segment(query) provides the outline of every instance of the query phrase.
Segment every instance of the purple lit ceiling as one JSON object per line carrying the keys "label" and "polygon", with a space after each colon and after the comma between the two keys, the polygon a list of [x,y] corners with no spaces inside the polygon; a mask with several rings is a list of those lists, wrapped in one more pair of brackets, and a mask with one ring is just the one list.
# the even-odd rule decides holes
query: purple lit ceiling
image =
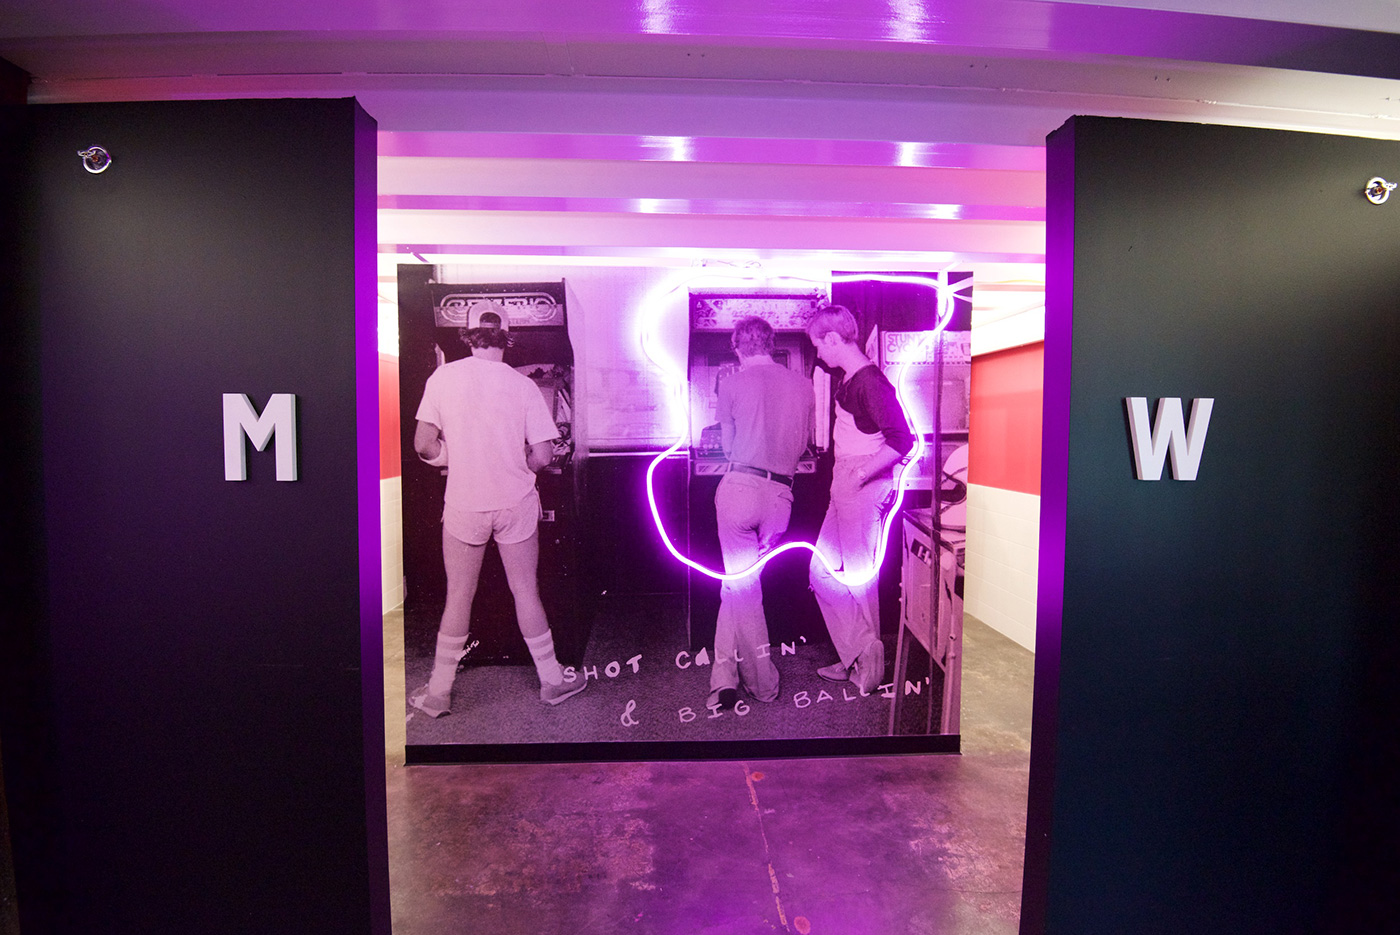
{"label": "purple lit ceiling", "polygon": [[481,0],[470,3],[364,0],[142,0],[5,0],[0,55],[35,75],[30,101],[355,95],[379,122],[381,254],[469,254],[595,257],[800,256],[925,268],[959,261],[998,281],[1039,280],[1044,248],[1043,139],[1071,114],[1083,113],[1282,127],[1400,138],[1400,9],[1393,0],[1278,0],[1262,20],[1252,0],[1096,4],[1026,0],[853,0],[759,4],[729,0]]}
{"label": "purple lit ceiling", "polygon": [[[1166,2],[1099,4],[1029,0],[838,0],[757,4],[740,0],[535,0],[484,0],[448,5],[431,0],[285,3],[238,0],[150,0],[141,4],[113,4],[99,0],[23,0],[8,3],[4,36],[15,39],[157,36],[166,55],[175,52],[171,37],[217,34],[260,45],[265,56],[276,58],[281,42],[262,42],[271,34],[331,49],[342,46],[349,57],[384,62],[396,59],[395,46],[420,46],[430,54],[451,55],[447,48],[463,40],[539,46],[645,40],[694,40],[711,47],[837,44],[838,48],[890,42],[1058,55],[1121,55],[1252,65],[1277,65],[1291,60],[1293,67],[1393,76],[1397,61],[1357,61],[1358,30],[1393,32],[1400,20],[1395,4],[1377,0],[1340,5],[1317,2],[1272,3],[1271,19],[1259,15],[1257,2],[1230,0],[1204,5],[1214,15],[1200,16],[1202,5]],[[1321,41],[1318,26],[1330,27],[1330,38]]]}

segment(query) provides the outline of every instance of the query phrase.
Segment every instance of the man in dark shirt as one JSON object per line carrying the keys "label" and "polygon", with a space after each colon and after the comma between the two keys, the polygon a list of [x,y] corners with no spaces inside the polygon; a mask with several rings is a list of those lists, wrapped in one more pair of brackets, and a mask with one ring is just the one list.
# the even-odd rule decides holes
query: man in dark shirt
{"label": "man in dark shirt", "polygon": [[[874,566],[881,528],[882,505],[893,489],[893,469],[913,448],[914,436],[891,383],[859,347],[857,324],[851,312],[842,306],[828,305],[815,311],[806,330],[823,365],[844,373],[835,393],[836,417],[833,439],[835,457],[830,503],[817,540],[817,551],[839,567],[840,578],[815,553],[809,569],[809,579],[840,661],[818,669],[819,676],[832,681],[851,680],[861,692],[871,692],[881,684],[885,669],[884,647],[880,637],[877,582]],[[867,579],[855,585],[842,582]]]}
{"label": "man in dark shirt", "polygon": [[[748,316],[736,323],[731,342],[741,368],[721,382],[717,389],[717,411],[723,447],[730,464],[715,493],[718,532],[726,572],[738,572],[752,566],[764,553],[775,547],[788,526],[793,502],[792,487],[799,459],[805,450],[813,427],[814,397],[811,381],[773,360],[774,330],[765,320]],[[740,683],[759,701],[775,701],[779,691],[779,674],[772,659],[758,573],[722,583],[708,706],[729,709],[737,703]]]}

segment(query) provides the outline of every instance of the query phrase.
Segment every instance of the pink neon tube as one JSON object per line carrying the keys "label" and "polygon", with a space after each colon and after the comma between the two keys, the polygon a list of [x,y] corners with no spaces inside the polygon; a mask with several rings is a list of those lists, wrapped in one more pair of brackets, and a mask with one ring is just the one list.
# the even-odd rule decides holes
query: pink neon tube
{"label": "pink neon tube", "polygon": [[[663,461],[687,445],[689,438],[688,413],[685,428],[672,445],[653,459],[646,472],[646,490],[652,518],[663,543],[672,556],[684,565],[719,581],[737,580],[759,573],[768,562],[784,552],[795,549],[808,549],[829,569],[835,578],[847,587],[861,586],[874,578],[883,563],[888,547],[888,527],[901,508],[905,491],[904,480],[910,465],[917,461],[926,447],[922,438],[928,427],[914,426],[915,444],[908,457],[900,463],[895,479],[896,500],[882,519],[876,556],[872,568],[858,572],[839,569],[814,543],[790,541],[764,554],[752,565],[740,571],[728,573],[709,568],[681,553],[668,535],[658,509],[654,486],[654,472]],[[797,276],[732,275],[718,278],[710,271],[690,275],[652,293],[643,306],[639,337],[644,356],[666,377],[673,395],[679,396],[687,387],[686,373],[677,365],[667,360],[655,344],[653,333],[655,314],[653,310],[666,296],[701,279],[748,282],[780,280],[815,281]],[[954,288],[947,282],[946,269],[935,274],[902,276],[859,274],[831,277],[830,282],[874,281],[908,283],[932,286],[937,291],[939,312],[935,327],[924,335],[915,353],[901,365],[895,384],[897,398],[910,424],[905,385],[910,365],[921,356],[930,342],[936,341],[951,319],[954,305],[950,293],[971,287],[971,280]],[[934,468],[935,483],[940,481],[941,463]]]}

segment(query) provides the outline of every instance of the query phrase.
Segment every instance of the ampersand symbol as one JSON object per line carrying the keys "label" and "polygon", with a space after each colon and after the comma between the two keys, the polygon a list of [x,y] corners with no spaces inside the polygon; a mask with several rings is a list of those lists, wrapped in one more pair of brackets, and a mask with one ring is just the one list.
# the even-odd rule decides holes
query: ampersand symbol
{"label": "ampersand symbol", "polygon": [[632,714],[636,708],[636,704],[635,700],[629,700],[625,707],[624,713],[621,715],[620,720],[623,726],[631,728],[636,726],[640,723]]}

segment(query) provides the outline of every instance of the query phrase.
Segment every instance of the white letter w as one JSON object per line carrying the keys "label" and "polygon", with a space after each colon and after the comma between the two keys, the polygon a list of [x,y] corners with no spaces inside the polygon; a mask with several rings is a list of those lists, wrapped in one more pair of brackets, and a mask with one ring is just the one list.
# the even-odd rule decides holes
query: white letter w
{"label": "white letter w", "polygon": [[1154,426],[1149,421],[1146,397],[1127,397],[1126,401],[1136,475],[1139,480],[1160,480],[1167,454],[1170,450],[1173,479],[1192,482],[1196,479],[1213,406],[1214,398],[1197,398],[1193,400],[1189,424],[1184,424],[1181,398],[1159,398]]}

